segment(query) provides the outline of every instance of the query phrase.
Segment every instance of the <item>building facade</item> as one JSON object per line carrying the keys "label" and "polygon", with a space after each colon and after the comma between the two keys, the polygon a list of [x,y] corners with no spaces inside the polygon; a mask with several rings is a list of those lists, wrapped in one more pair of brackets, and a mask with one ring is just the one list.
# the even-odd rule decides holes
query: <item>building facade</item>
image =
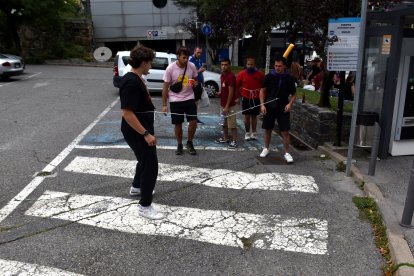
{"label": "building facade", "polygon": [[194,15],[193,9],[187,8],[181,8],[176,6],[172,0],[88,0],[85,4],[90,13],[94,28],[95,47],[102,46],[106,46],[116,51],[121,50],[125,50],[138,43],[143,44],[158,51],[167,51],[174,52],[179,45],[184,44],[186,39],[190,39],[191,35],[181,29],[178,25],[184,19]]}

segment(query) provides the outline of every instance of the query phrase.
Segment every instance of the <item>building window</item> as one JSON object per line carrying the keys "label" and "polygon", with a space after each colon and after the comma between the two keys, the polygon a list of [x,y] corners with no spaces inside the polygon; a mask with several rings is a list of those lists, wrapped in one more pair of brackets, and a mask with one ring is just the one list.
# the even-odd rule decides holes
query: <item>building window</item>
{"label": "building window", "polygon": [[153,5],[158,8],[160,8],[160,9],[165,7],[167,3],[167,0],[153,0]]}

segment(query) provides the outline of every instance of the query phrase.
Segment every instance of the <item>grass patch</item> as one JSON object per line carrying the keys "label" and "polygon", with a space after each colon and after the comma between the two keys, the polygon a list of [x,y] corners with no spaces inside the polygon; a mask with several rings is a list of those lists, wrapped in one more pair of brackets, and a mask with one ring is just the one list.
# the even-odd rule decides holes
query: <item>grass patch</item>
{"label": "grass patch", "polygon": [[[320,96],[320,92],[316,91],[312,91],[297,87],[296,92],[297,98],[300,100],[305,93],[305,102],[315,105],[317,105],[319,101]],[[336,97],[330,97],[331,108],[330,109],[334,111],[337,111],[338,107],[338,98]],[[344,102],[344,112],[348,112],[350,113],[352,112],[353,102]]]}
{"label": "grass patch", "polygon": [[375,239],[375,243],[381,254],[385,259],[387,264],[383,268],[384,275],[393,275],[395,270],[388,245],[388,239],[386,231],[386,227],[378,210],[378,208],[375,202],[372,198],[366,197],[357,197],[353,197],[353,202],[358,209],[360,210],[361,218],[368,221],[371,225],[374,233]]}
{"label": "grass patch", "polygon": [[364,188],[365,182],[364,181],[360,181],[358,184],[358,186],[362,191]]}

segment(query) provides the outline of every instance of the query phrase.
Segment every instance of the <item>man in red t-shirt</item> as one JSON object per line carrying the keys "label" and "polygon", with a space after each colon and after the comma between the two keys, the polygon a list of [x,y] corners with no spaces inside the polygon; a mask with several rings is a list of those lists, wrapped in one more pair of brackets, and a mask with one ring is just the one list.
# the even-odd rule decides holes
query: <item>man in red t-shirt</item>
{"label": "man in red t-shirt", "polygon": [[[260,103],[259,94],[264,78],[264,74],[255,67],[255,59],[251,57],[247,57],[246,68],[238,73],[236,83],[236,93],[241,96],[242,108],[244,116],[244,123],[246,132],[245,135],[245,141],[257,139],[257,134],[256,130],[257,122],[257,116],[260,112]],[[250,133],[250,125],[252,130]]]}
{"label": "man in red t-shirt", "polygon": [[214,142],[219,143],[229,143],[228,134],[228,129],[231,129],[232,135],[232,140],[229,145],[229,148],[237,148],[237,126],[236,111],[235,107],[238,97],[235,92],[236,80],[235,76],[230,69],[230,60],[227,58],[221,60],[221,67],[222,71],[221,78],[221,89],[219,94],[221,99],[220,98],[220,102],[222,109],[222,114],[224,114],[225,118],[223,125],[223,137],[221,137]]}

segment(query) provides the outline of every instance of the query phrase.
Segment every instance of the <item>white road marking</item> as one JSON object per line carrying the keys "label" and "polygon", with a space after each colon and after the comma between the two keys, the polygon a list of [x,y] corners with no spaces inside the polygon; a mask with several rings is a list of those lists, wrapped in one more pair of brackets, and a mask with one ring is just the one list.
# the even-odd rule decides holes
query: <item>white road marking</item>
{"label": "white road marking", "polygon": [[71,221],[90,226],[136,234],[164,236],[187,239],[231,247],[252,247],[269,250],[280,250],[322,255],[327,253],[328,221],[314,218],[283,218],[279,215],[262,215],[220,210],[208,210],[160,205],[154,205],[166,215],[163,220],[153,221],[138,216],[136,200],[122,198],[88,195],[81,195],[50,191],[46,191],[25,214],[38,217],[47,217]]}
{"label": "white road marking", "polygon": [[35,89],[41,87],[47,86],[51,84],[48,82],[44,82],[42,83],[36,83],[34,86]]}
{"label": "white road marking", "polygon": [[[41,171],[45,172],[52,172],[70,153],[75,147],[84,137],[111,109],[119,100],[118,98],[108,106],[88,127],[80,134],[57,156]],[[44,177],[35,177],[23,190],[6,204],[0,211],[0,224],[25,198],[43,182]]]}
{"label": "white road marking", "polygon": [[15,261],[0,259],[0,271],[1,275],[7,276],[18,275],[43,276],[47,276],[48,275],[53,276],[57,275],[64,276],[80,276],[84,274],[79,274],[51,267],[34,264],[26,263]]}
{"label": "white road marking", "polygon": [[[36,76],[42,73],[43,72],[40,72],[29,76],[25,78],[22,78],[22,80],[26,80]],[[5,86],[10,85],[18,82],[15,81],[14,82],[10,82],[2,84],[0,84],[0,88],[1,87]]]}
{"label": "white road marking", "polygon": [[[317,193],[319,189],[312,176],[298,175],[283,173],[261,173],[256,174],[238,171],[234,171],[225,169],[212,169],[193,167],[182,165],[175,165],[159,163],[159,175],[158,179],[161,181],[184,182],[195,183],[213,187],[233,189],[249,189],[272,190],[300,192]],[[128,178],[133,178],[135,174],[136,161],[116,159],[77,156],[64,170],[72,172],[90,174],[112,176]]]}

